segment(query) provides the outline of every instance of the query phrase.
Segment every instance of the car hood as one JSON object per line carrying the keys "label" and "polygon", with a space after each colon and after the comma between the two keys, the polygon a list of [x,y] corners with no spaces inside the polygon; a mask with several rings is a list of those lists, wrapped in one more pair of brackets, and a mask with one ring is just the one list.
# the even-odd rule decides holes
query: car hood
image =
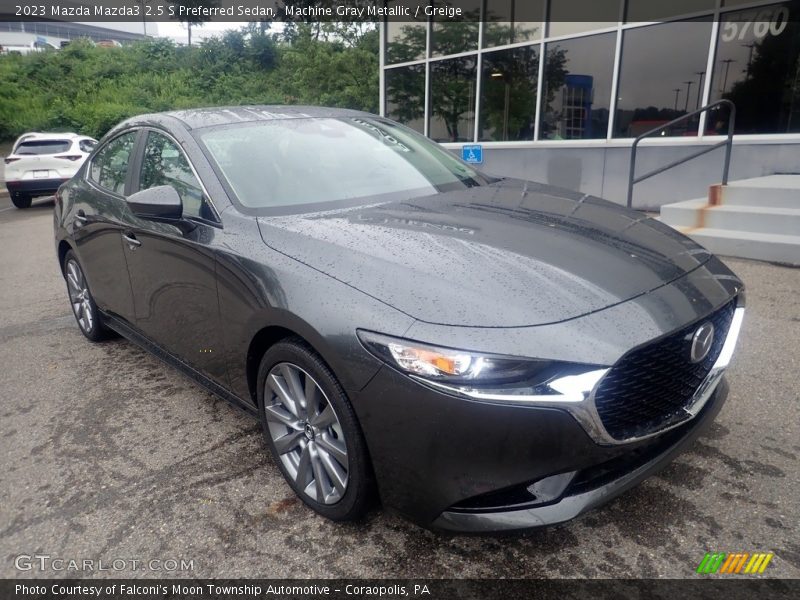
{"label": "car hood", "polygon": [[258,217],[262,239],[270,247],[382,301],[416,319],[430,323],[459,326],[502,327],[532,326],[567,320],[623,302],[672,282],[705,263],[711,255],[703,248],[664,225],[639,213],[591,196],[524,181],[505,179],[489,185],[421,197],[299,214]]}

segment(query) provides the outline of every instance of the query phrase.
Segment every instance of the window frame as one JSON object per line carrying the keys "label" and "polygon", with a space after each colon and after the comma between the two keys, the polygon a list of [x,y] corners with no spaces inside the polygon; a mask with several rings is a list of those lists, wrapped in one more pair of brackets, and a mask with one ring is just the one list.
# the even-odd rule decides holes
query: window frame
{"label": "window frame", "polygon": [[[480,72],[483,64],[483,51],[479,54],[470,52],[449,56],[445,58],[438,58],[429,61],[427,72],[428,84],[426,99],[426,112],[425,123],[426,137],[437,143],[448,143],[461,145],[474,143],[479,119],[480,102],[481,78]],[[471,117],[461,118],[465,121],[471,120],[470,126],[466,130],[470,136],[463,140],[440,142],[431,137],[434,126],[435,119],[441,119],[433,110],[435,86],[440,84],[433,78],[439,74],[434,72],[436,65],[442,65],[450,61],[472,60],[474,64],[472,68],[475,73],[473,80],[474,85],[473,102],[463,114],[471,114]]]}
{"label": "window frame", "polygon": [[[480,93],[481,97],[478,101],[478,105],[481,112],[476,114],[477,144],[494,143],[529,143],[535,141],[539,125],[536,121],[539,114],[540,93],[539,80],[540,63],[542,63],[541,46],[538,42],[527,45],[486,49],[481,55],[479,63],[481,83]],[[536,55],[536,77],[531,81],[534,95],[533,113],[531,117],[532,125],[532,131],[530,139],[507,140],[484,139],[484,134],[488,129],[482,118],[489,115],[484,113],[488,98],[484,98],[487,88],[487,79],[485,71],[487,66],[487,56],[490,61],[493,56],[508,52],[513,53],[529,49]]]}
{"label": "window frame", "polygon": [[[199,184],[205,200],[208,204],[216,220],[209,220],[194,216],[186,216],[181,218],[217,227],[222,229],[222,221],[218,210],[199,175],[197,170],[185,151],[182,144],[170,133],[163,129],[150,125],[130,127],[120,131],[110,138],[98,144],[85,164],[84,180],[97,190],[123,200],[132,194],[138,192],[143,155],[148,133],[152,131],[164,135],[174,143],[183,155]],[[91,177],[91,169],[98,154],[111,143],[117,139],[129,133],[134,133],[136,137],[128,170],[123,194],[107,189]]]}
{"label": "window frame", "polygon": [[134,165],[135,176],[132,180],[129,195],[140,191],[139,187],[144,159],[144,154],[150,133],[160,134],[172,142],[183,157],[199,185],[203,197],[203,201],[207,203],[215,220],[205,219],[199,216],[182,214],[183,219],[218,227],[221,227],[221,217],[197,170],[185,151],[182,145],[175,136],[163,129],[153,126],[145,126],[140,128],[140,138]]}
{"label": "window frame", "polygon": [[[739,36],[732,40],[723,40],[724,24],[742,22],[730,20],[731,16],[741,13],[756,12],[756,16],[762,15],[763,11],[790,5],[800,5],[799,0],[776,0],[757,2],[745,0],[737,4],[724,5],[725,0],[720,0],[720,5],[717,24],[718,31],[712,42],[711,52],[713,61],[710,60],[707,70],[708,92],[706,103],[714,102],[725,98],[725,89],[721,95],[716,87],[718,74],[718,65],[724,61],[721,57],[726,55],[722,51],[724,43],[735,42],[744,47],[749,45],[741,43],[749,40],[751,44],[755,44],[754,40]],[[763,140],[767,139],[782,142],[800,140],[800,129],[793,131],[751,132],[740,133],[734,131],[735,139],[748,139]],[[737,109],[736,129],[740,128],[749,115],[746,104],[738,104]],[[787,18],[784,24],[798,21],[791,21],[791,15],[787,14]],[[722,139],[726,136],[720,133],[715,136]],[[737,82],[733,79],[730,89]],[[791,122],[791,116],[787,121],[787,127]],[[774,110],[773,106],[770,111]]]}
{"label": "window frame", "polygon": [[[86,162],[84,177],[85,181],[98,190],[124,200],[131,194],[132,177],[132,173],[135,168],[141,140],[141,130],[137,127],[131,127],[120,131],[112,137],[97,145],[93,150],[91,156]],[[122,194],[107,188],[93,178],[91,174],[93,166],[99,154],[104,150],[112,143],[122,137],[131,134],[135,136],[127,170]]]}
{"label": "window frame", "polygon": [[[707,12],[703,15],[691,17],[683,17],[647,23],[636,22],[634,27],[621,27],[618,39],[621,51],[618,62],[615,66],[615,86],[612,92],[614,114],[609,116],[609,129],[606,140],[620,139],[625,140],[635,140],[639,134],[629,135],[617,135],[617,128],[621,121],[619,101],[621,100],[623,89],[623,83],[630,83],[623,80],[625,63],[623,59],[626,45],[630,48],[631,44],[630,35],[677,24],[704,24],[708,26],[708,41],[704,44],[711,49],[715,44],[715,40],[718,35],[719,16]],[[693,134],[663,136],[672,139],[700,139],[704,131],[707,113],[702,113],[698,116],[697,131]],[[709,78],[705,77],[703,81],[703,89],[699,92],[700,104],[698,108],[708,105],[707,92],[711,85],[706,85]],[[666,119],[665,123],[689,114],[695,110],[688,104],[691,99],[687,99],[687,108],[682,115]],[[705,68],[704,74],[708,69],[708,50],[704,64]],[[658,126],[653,125],[640,133],[644,133]],[[633,112],[641,107],[628,109]],[[691,121],[687,121],[687,126],[691,126]],[[716,50],[710,50],[714,55]]]}
{"label": "window frame", "polygon": [[[387,35],[386,20],[379,22],[380,43],[379,48],[380,81],[379,100],[380,115],[386,118],[386,106],[385,73],[391,69],[416,65],[424,65],[425,74],[426,96],[430,95],[431,65],[437,61],[468,56],[477,56],[478,68],[475,116],[475,133],[471,142],[443,142],[444,147],[456,149],[465,143],[480,143],[489,148],[595,147],[599,146],[618,147],[630,147],[634,138],[614,136],[617,108],[617,101],[622,53],[622,38],[626,31],[659,23],[691,20],[703,17],[711,17],[712,28],[707,57],[706,70],[700,104],[705,107],[711,100],[712,92],[709,74],[713,68],[717,52],[717,44],[721,23],[729,13],[781,4],[781,0],[752,0],[726,6],[723,0],[717,0],[712,6],[684,14],[666,17],[654,22],[626,21],[628,0],[619,0],[619,18],[615,24],[594,30],[554,36],[550,36],[550,3],[558,0],[547,0],[544,4],[545,9],[542,22],[546,33],[536,40],[493,47],[484,47],[482,25],[480,32],[478,49],[449,55],[431,55],[431,32],[433,19],[427,19],[427,45],[423,58],[404,62],[388,62],[386,54]],[[591,36],[614,32],[616,36],[616,46],[612,74],[608,129],[604,138],[581,140],[551,140],[542,138],[539,126],[541,118],[541,104],[544,70],[544,47],[547,43]],[[512,48],[521,46],[540,46],[540,68],[535,137],[529,141],[480,141],[478,127],[482,89],[481,75],[483,53]],[[702,113],[697,134],[693,136],[667,136],[663,138],[648,140],[648,143],[669,145],[710,144],[725,137],[706,133],[707,113]],[[785,133],[737,134],[737,141],[765,143],[790,143],[800,141],[800,133]],[[430,100],[426,97],[424,121],[426,125],[425,135],[429,134],[427,125],[430,119]],[[486,11],[486,3],[492,0],[483,0],[482,11]]]}
{"label": "window frame", "polygon": [[[565,37],[565,36],[549,39],[543,45],[543,55],[539,58],[543,65],[543,72],[541,90],[542,98],[546,97],[548,92],[547,71],[550,51],[562,44],[569,44],[575,42],[579,44],[592,40],[596,42],[598,38],[609,36],[611,51],[611,62],[608,66],[611,75],[608,81],[609,92],[606,98],[608,106],[603,108],[608,111],[607,123],[603,135],[598,137],[574,138],[557,138],[545,137],[544,124],[548,106],[539,99],[538,113],[539,117],[537,142],[560,143],[568,142],[573,143],[608,141],[610,128],[613,120],[612,109],[616,104],[618,97],[617,91],[619,84],[619,74],[621,63],[617,63],[618,53],[618,46],[621,46],[621,37],[616,34],[616,30],[602,32],[592,31],[587,34]],[[596,96],[593,89],[593,98]],[[562,90],[563,86],[557,90]],[[596,78],[594,74],[590,75]]]}

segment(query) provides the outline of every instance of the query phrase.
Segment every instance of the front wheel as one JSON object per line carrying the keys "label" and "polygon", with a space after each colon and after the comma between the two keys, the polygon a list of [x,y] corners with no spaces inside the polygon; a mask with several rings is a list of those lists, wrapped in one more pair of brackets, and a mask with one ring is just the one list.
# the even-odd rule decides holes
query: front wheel
{"label": "front wheel", "polygon": [[66,280],[69,298],[73,313],[81,331],[88,339],[94,342],[98,342],[112,337],[112,332],[106,328],[92,296],[82,268],[74,252],[70,250],[65,256],[64,267],[64,276]]}
{"label": "front wheel", "polygon": [[14,206],[19,209],[25,209],[30,207],[32,202],[32,198],[30,195],[19,192],[11,192],[11,199]]}
{"label": "front wheel", "polygon": [[372,495],[372,477],[364,439],[353,410],[342,388],[326,364],[299,339],[292,338],[272,346],[262,358],[258,375],[258,407],[265,439],[286,481],[303,502],[323,516],[336,521],[351,521],[361,518],[368,508]]}

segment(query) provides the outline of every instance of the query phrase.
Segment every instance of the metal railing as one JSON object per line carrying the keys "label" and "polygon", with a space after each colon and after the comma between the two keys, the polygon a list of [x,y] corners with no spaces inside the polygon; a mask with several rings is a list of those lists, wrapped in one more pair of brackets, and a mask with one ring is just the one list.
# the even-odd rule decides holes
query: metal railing
{"label": "metal railing", "polygon": [[[723,167],[722,186],[727,184],[735,123],[736,109],[734,103],[726,99],[721,99],[700,108],[692,112],[677,118],[665,124],[650,130],[636,137],[632,144],[627,197],[627,207],[632,208],[633,192],[633,186],[637,183],[719,148],[725,146],[725,155]],[[652,136],[670,128],[677,124],[690,119],[705,112],[716,109],[723,105],[729,107],[728,133],[725,140],[674,161],[667,165],[646,173],[638,177],[635,177],[636,154],[639,143],[644,139]]]}

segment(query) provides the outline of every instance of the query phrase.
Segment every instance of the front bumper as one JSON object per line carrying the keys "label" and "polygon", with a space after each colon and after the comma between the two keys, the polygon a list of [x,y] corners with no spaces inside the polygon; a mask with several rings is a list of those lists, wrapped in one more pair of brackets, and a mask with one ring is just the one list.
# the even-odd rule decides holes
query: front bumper
{"label": "front bumper", "polygon": [[572,476],[560,499],[551,503],[511,510],[465,511],[445,511],[433,523],[433,528],[458,532],[513,532],[565,522],[606,503],[665,467],[678,455],[688,448],[713,421],[727,398],[728,388],[727,382],[723,379],[700,415],[681,430],[666,434],[660,442],[641,448],[634,456],[615,459],[606,463],[577,472]]}
{"label": "front bumper", "polygon": [[363,428],[383,502],[424,527],[459,532],[511,532],[565,522],[617,496],[669,463],[711,423],[727,397],[727,385],[723,379],[701,411],[694,418],[679,427],[646,440],[618,446],[596,444],[572,415],[560,409],[531,406],[503,405],[473,401],[444,394],[417,383],[385,366],[368,385],[350,397]]}
{"label": "front bumper", "polygon": [[56,179],[28,179],[12,181],[6,181],[6,187],[11,194],[15,192],[34,195],[45,195],[55,193],[62,184],[69,180],[69,178],[60,178]]}

